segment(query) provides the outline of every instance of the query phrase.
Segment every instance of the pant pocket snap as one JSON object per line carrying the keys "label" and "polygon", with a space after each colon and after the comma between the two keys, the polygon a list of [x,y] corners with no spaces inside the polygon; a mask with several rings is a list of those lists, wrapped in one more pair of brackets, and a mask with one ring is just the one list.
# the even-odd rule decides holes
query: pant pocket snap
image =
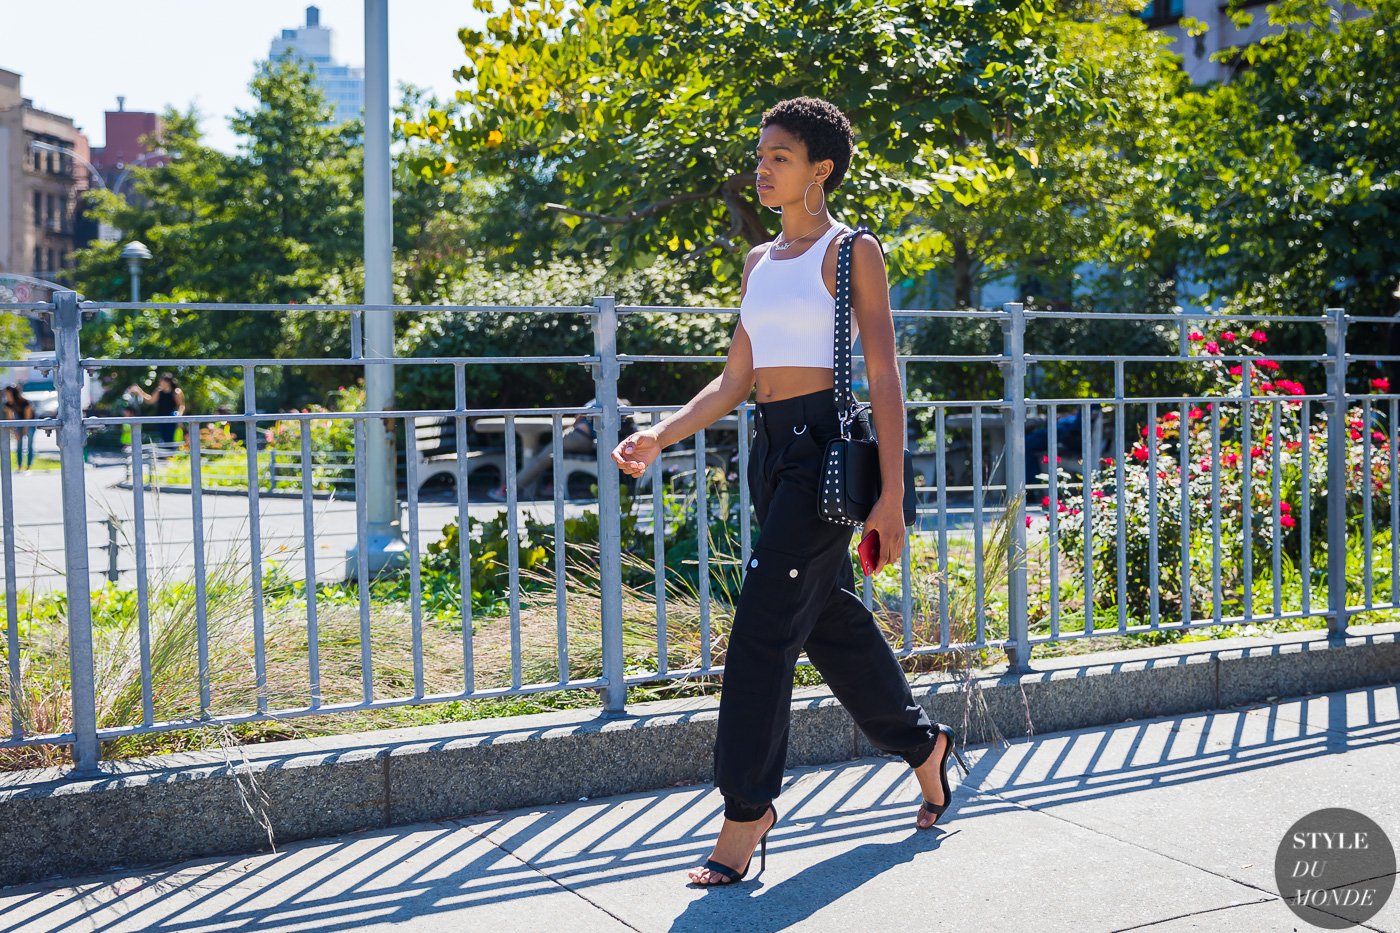
{"label": "pant pocket snap", "polygon": [[805,559],[773,548],[758,546],[753,549],[746,567],[746,576],[757,572],[766,578],[776,574],[780,579],[800,580],[805,569]]}
{"label": "pant pocket snap", "polygon": [[753,549],[745,565],[745,574],[735,609],[734,631],[766,639],[773,637],[786,638],[793,632],[798,618],[805,610],[804,604],[812,593],[811,564],[809,557],[759,544]]}

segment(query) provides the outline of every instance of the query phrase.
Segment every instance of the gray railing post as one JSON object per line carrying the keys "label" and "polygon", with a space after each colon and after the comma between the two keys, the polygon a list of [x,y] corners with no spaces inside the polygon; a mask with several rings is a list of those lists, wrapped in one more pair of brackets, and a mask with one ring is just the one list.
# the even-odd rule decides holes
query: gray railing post
{"label": "gray railing post", "polygon": [[1010,518],[1010,547],[1008,553],[1008,639],[1006,645],[1009,673],[1030,672],[1030,646],[1028,640],[1028,610],[1026,511],[1025,434],[1027,415],[1025,394],[1026,366],[1024,338],[1025,322],[1022,303],[1012,302],[1003,305],[1009,316],[1004,321],[1004,342],[1002,367],[1004,380],[1002,413],[1005,430],[1004,462],[1005,496],[1015,498],[1016,505]]}
{"label": "gray railing post", "polygon": [[64,531],[64,566],[67,604],[73,733],[73,774],[98,773],[100,749],[97,734],[84,465],[82,454],[86,441],[82,402],[83,372],[79,332],[81,320],[77,294],[71,290],[54,292],[54,323],[56,366],[55,379],[58,401],[61,494]]}
{"label": "gray railing post", "polygon": [[1344,308],[1329,308],[1325,311],[1329,319],[1325,325],[1327,344],[1326,378],[1329,409],[1327,435],[1327,494],[1328,604],[1327,617],[1329,640],[1345,639],[1348,623],[1346,577],[1346,507],[1348,430],[1347,415],[1345,342],[1346,321]]}
{"label": "gray railing post", "polygon": [[108,560],[107,579],[113,583],[119,582],[119,528],[118,521],[114,516],[110,516],[106,519],[107,537],[107,544],[106,548]]}
{"label": "gray railing post", "polygon": [[620,504],[620,472],[610,457],[620,429],[618,405],[618,381],[620,369],[616,344],[618,320],[615,297],[596,297],[593,303],[596,310],[593,321],[594,351],[599,361],[594,370],[597,405],[602,409],[597,441],[600,586],[603,674],[608,682],[602,693],[604,717],[624,716],[626,695],[622,633],[622,614]]}

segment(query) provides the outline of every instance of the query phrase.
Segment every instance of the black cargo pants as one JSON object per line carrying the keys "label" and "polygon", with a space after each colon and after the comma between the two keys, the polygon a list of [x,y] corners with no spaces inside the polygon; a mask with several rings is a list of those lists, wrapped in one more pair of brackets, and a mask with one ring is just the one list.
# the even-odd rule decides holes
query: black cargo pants
{"label": "black cargo pants", "polygon": [[795,397],[756,404],[755,435],[746,476],[761,530],[744,570],[725,662],[714,755],[714,782],[724,797],[726,818],[738,821],[760,820],[780,789],[788,742],[790,705],[796,661],[802,650],[874,746],[918,768],[929,756],[938,736],[922,707],[914,701],[908,682],[875,619],[856,592],[850,547],[854,528],[826,521],[818,515],[818,486],[826,442],[840,433],[832,388]]}

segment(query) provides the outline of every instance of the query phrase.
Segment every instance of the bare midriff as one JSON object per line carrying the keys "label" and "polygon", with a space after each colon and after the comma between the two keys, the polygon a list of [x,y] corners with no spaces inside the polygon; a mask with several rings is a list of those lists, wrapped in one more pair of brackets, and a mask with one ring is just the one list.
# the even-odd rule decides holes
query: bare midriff
{"label": "bare midriff", "polygon": [[831,388],[834,384],[833,370],[829,368],[815,367],[784,366],[780,367],[766,367],[754,370],[757,402],[770,402]]}

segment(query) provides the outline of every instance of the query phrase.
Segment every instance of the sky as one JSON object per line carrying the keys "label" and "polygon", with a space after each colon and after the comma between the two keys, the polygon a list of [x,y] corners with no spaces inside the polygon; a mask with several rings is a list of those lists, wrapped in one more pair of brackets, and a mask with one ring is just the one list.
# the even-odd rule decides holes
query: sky
{"label": "sky", "polygon": [[[0,0],[0,67],[22,74],[22,93],[40,108],[73,118],[95,148],[104,145],[104,111],[117,109],[117,95],[124,95],[126,110],[161,112],[168,104],[184,109],[192,102],[201,114],[207,144],[231,153],[237,142],[227,123],[235,110],[253,105],[247,88],[256,61],[267,57],[271,41],[282,29],[304,26],[306,2],[291,0],[148,0],[119,4],[89,0]],[[459,87],[451,73],[466,60],[456,30],[467,25],[482,29],[487,14],[476,11],[468,0],[389,0],[391,105],[399,99],[398,83],[414,83],[447,98]],[[363,0],[320,0],[321,24],[333,30],[333,57],[342,64],[364,66]]]}

